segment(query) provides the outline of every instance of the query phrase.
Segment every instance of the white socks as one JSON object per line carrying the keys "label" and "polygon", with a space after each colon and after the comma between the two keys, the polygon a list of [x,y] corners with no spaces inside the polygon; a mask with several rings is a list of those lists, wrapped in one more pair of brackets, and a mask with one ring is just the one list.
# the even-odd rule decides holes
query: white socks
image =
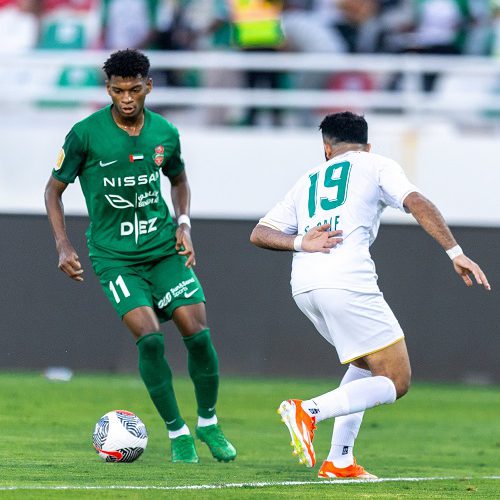
{"label": "white socks", "polygon": [[316,423],[329,418],[337,417],[363,411],[378,405],[393,403],[396,399],[396,391],[393,381],[384,376],[376,376],[374,377],[362,378],[345,384],[334,390],[310,400],[306,400],[302,402],[302,408],[312,416],[316,417]]}
{"label": "white socks", "polygon": [[336,467],[343,468],[353,464],[353,446],[358,434],[365,410],[381,404],[390,404],[396,400],[396,390],[393,381],[384,376],[378,376],[372,377],[370,371],[350,365],[338,388],[323,395],[302,402],[302,407],[309,415],[314,416],[317,422],[330,418],[335,417],[335,421],[332,439],[332,445],[327,460],[333,462]]}
{"label": "white socks", "polygon": [[180,429],[173,431],[168,430],[168,436],[170,439],[174,439],[182,435],[190,435],[190,432],[188,427],[185,423]]}
{"label": "white socks", "polygon": [[[170,439],[174,439],[182,435],[190,435],[190,431],[187,425],[185,424],[181,428],[175,431],[168,431],[168,436]],[[216,414],[212,417],[207,419],[199,416],[197,424],[198,427],[204,427],[217,424],[218,420]]]}
{"label": "white socks", "polygon": [[[364,414],[364,412],[358,412],[348,415],[342,416],[335,418],[330,451],[326,460],[334,463],[335,466],[340,468],[347,467],[354,463],[353,450],[354,444],[360,428]],[[355,380],[371,377],[371,371],[350,365],[343,378],[340,384],[342,386]]]}
{"label": "white socks", "polygon": [[205,418],[198,416],[198,420],[197,425],[199,427],[204,427],[217,424],[218,420],[216,415],[214,415],[210,418]]}

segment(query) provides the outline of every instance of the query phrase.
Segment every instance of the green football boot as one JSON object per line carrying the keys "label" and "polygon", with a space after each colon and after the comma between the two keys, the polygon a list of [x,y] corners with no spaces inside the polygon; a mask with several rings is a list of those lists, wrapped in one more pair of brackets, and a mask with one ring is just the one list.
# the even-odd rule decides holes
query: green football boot
{"label": "green football boot", "polygon": [[197,463],[199,462],[199,458],[196,451],[193,437],[190,435],[182,435],[176,438],[171,439],[171,446],[172,462]]}
{"label": "green football boot", "polygon": [[196,427],[196,436],[203,442],[207,444],[213,457],[219,461],[228,462],[236,458],[236,450],[232,444],[227,440],[218,424],[201,427]]}

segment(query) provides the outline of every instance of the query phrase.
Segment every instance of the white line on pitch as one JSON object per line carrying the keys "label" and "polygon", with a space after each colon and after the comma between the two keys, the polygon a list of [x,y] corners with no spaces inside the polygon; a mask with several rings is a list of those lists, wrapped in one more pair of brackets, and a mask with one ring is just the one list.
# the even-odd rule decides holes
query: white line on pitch
{"label": "white line on pitch", "polygon": [[195,485],[167,486],[145,486],[123,485],[94,486],[74,485],[48,485],[44,486],[40,485],[26,486],[0,486],[0,491],[27,490],[49,490],[53,491],[58,490],[159,490],[163,491],[182,490],[207,490],[237,488],[261,488],[279,486],[320,485],[343,484],[359,484],[393,482],[415,482],[432,481],[455,480],[481,480],[479,479],[499,480],[500,476],[484,476],[482,477],[421,477],[362,479],[346,479],[307,481],[258,482],[209,484]]}

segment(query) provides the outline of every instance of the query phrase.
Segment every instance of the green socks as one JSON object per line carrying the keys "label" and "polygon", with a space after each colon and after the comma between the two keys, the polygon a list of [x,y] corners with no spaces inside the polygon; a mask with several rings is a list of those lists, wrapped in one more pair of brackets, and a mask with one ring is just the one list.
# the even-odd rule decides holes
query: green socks
{"label": "green socks", "polygon": [[188,353],[188,370],[194,385],[196,398],[198,406],[198,415],[204,418],[212,418],[215,414],[215,407],[217,399],[219,377],[218,370],[218,361],[216,352],[210,337],[210,330],[206,329],[188,337],[183,337]]}
{"label": "green socks", "polygon": [[[139,371],[154,404],[170,431],[175,431],[181,428],[185,423],[180,414],[172,383],[172,373],[164,356],[164,339],[162,333],[150,333],[140,338],[137,342],[139,354]],[[196,398],[198,406],[198,415],[204,418],[212,418],[215,414],[219,379],[217,354],[211,341],[209,329],[205,329],[189,337],[183,337],[188,353],[188,370],[194,385]]]}
{"label": "green socks", "polygon": [[160,415],[166,423],[168,429],[174,431],[179,429],[184,425],[184,421],[180,415],[172,383],[172,374],[164,355],[164,339],[162,333],[150,333],[138,339],[137,344],[139,353],[139,371],[152,400]]}

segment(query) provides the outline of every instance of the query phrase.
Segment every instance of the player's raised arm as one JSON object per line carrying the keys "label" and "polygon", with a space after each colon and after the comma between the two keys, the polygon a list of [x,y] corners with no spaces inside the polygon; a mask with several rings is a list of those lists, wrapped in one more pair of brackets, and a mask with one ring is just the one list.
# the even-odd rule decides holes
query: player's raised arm
{"label": "player's raised arm", "polygon": [[258,223],[252,232],[250,238],[251,243],[259,247],[273,250],[315,252],[329,253],[331,248],[333,248],[342,241],[342,230],[330,231],[330,224],[326,224],[312,228],[304,235],[291,235],[287,234],[263,224]]}
{"label": "player's raised arm", "polygon": [[79,258],[74,248],[68,238],[65,225],[64,208],[62,200],[62,194],[68,185],[51,176],[45,188],[45,204],[47,213],[53,232],[59,257],[59,269],[66,273],[70,277],[76,281],[83,281],[83,270],[79,261]]}
{"label": "player's raised arm", "polygon": [[190,196],[191,198],[190,188],[185,171],[182,171],[180,174],[170,179],[171,185],[171,196],[174,209],[179,227],[176,232],[176,249],[180,255],[187,255],[186,267],[191,267],[196,265],[195,253],[191,238],[190,231],[191,227],[189,213],[190,215]]}
{"label": "player's raised arm", "polygon": [[455,271],[461,276],[467,286],[472,286],[473,282],[470,276],[472,275],[479,285],[483,285],[486,290],[492,290],[484,273],[478,265],[464,254],[454,238],[452,233],[439,210],[433,203],[420,193],[416,192],[412,192],[404,199],[404,205],[412,214],[425,231],[437,241],[449,255],[452,260]]}

